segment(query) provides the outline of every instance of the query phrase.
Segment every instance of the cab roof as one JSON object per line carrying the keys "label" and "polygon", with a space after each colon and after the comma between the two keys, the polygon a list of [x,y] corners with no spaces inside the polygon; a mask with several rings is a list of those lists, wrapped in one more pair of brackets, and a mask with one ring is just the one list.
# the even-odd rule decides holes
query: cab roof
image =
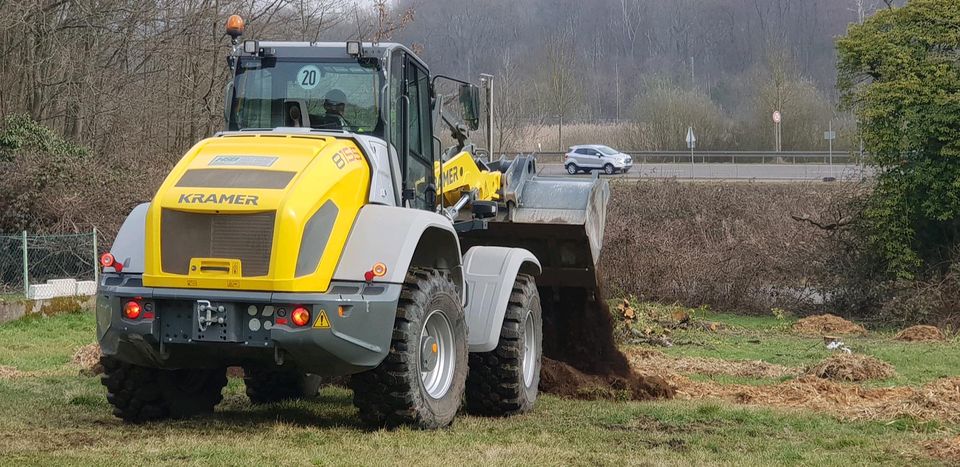
{"label": "cab roof", "polygon": [[[346,51],[346,42],[307,42],[285,41],[258,41],[258,48],[274,48],[274,55],[278,57],[327,59],[350,58]],[[402,44],[389,42],[362,42],[363,56],[385,59],[396,50],[401,50],[410,56],[422,66],[428,69],[425,62],[411,50]],[[242,53],[242,47],[240,47],[241,55],[247,55]]]}

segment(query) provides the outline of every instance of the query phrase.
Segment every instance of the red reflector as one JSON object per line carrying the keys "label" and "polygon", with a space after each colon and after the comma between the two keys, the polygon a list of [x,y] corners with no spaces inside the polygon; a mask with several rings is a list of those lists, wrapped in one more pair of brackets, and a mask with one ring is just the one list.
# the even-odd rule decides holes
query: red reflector
{"label": "red reflector", "polygon": [[146,312],[144,313],[143,314],[143,318],[146,319],[154,319],[155,315],[153,312]]}
{"label": "red reflector", "polygon": [[275,324],[282,325],[286,325],[288,322],[286,318],[281,318],[277,317],[275,321]]}
{"label": "red reflector", "polygon": [[109,267],[113,267],[117,273],[122,271],[123,267],[122,263],[116,261],[115,257],[110,253],[104,253],[100,258],[100,263],[103,268]]}
{"label": "red reflector", "polygon": [[370,282],[374,280],[375,274],[371,269],[370,271],[366,271],[364,274],[364,278],[366,282]]}
{"label": "red reflector", "polygon": [[306,308],[302,307],[298,307],[293,310],[291,315],[291,319],[294,324],[298,326],[304,326],[308,324],[310,320],[310,313]]}
{"label": "red reflector", "polygon": [[140,304],[135,301],[130,301],[125,304],[124,309],[124,316],[129,319],[133,320],[138,319],[141,315],[141,308]]}

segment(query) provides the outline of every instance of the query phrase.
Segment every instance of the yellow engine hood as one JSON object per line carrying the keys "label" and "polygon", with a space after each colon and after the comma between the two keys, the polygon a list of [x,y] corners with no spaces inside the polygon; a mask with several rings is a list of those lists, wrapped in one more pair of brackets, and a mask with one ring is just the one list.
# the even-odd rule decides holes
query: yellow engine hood
{"label": "yellow engine hood", "polygon": [[326,291],[356,215],[368,198],[370,172],[368,164],[354,141],[314,135],[234,134],[204,139],[188,151],[167,177],[155,196],[147,214],[144,285],[154,287],[201,288],[240,290],[319,292]]}

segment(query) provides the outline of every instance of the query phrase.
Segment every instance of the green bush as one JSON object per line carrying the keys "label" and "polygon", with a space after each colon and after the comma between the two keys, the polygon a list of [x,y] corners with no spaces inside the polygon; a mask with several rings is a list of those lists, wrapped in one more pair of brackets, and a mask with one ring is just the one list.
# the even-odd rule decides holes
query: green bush
{"label": "green bush", "polygon": [[877,170],[876,188],[865,209],[863,219],[868,251],[872,252],[887,277],[905,280],[921,279],[947,273],[960,245],[960,67],[958,61],[960,50],[960,11],[955,0],[913,0],[903,7],[882,11],[861,25],[852,27],[847,36],[839,41],[839,85],[844,105],[856,111],[865,145]]}

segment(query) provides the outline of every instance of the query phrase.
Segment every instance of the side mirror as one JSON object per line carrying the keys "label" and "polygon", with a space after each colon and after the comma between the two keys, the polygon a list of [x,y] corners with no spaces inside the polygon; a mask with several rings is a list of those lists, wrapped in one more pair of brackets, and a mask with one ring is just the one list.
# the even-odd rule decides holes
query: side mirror
{"label": "side mirror", "polygon": [[224,122],[229,128],[230,122],[230,117],[232,104],[233,90],[233,82],[231,79],[226,85],[224,91],[224,103],[223,112]]}
{"label": "side mirror", "polygon": [[471,131],[475,131],[479,128],[480,120],[480,93],[478,87],[470,84],[461,84],[459,91],[459,100],[463,108],[463,113],[462,118],[464,122]]}

